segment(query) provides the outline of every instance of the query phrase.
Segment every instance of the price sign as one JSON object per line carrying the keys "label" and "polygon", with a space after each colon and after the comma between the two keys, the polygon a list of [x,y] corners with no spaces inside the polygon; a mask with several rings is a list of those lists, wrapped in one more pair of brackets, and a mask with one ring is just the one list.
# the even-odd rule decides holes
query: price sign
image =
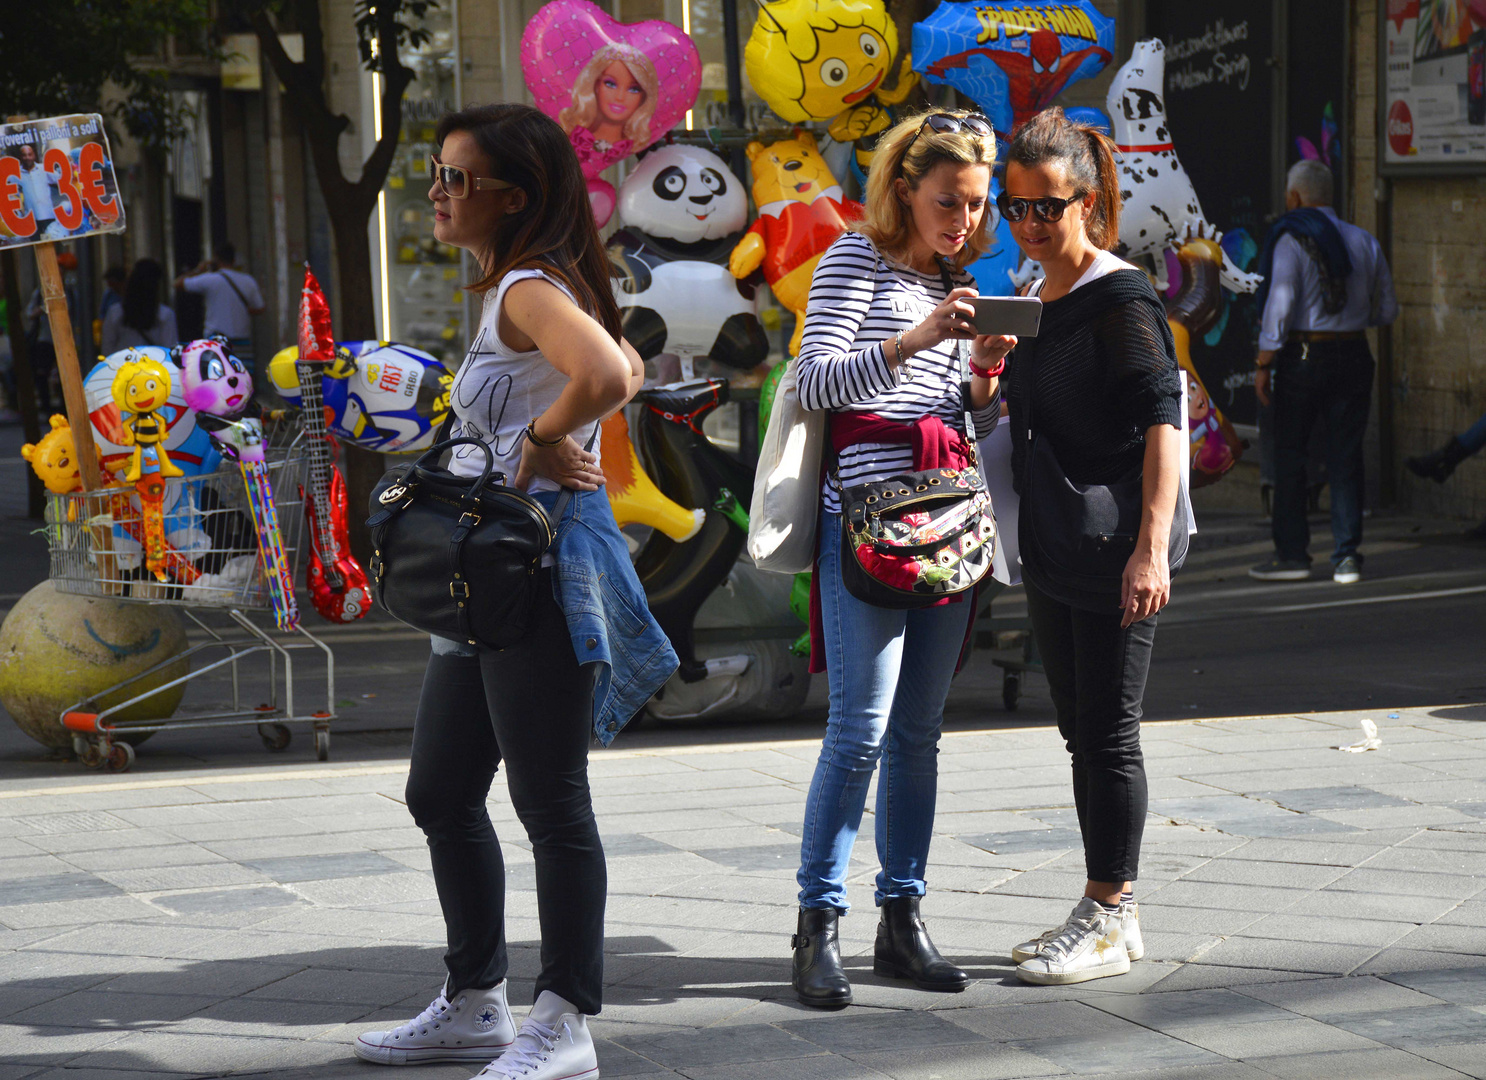
{"label": "price sign", "polygon": [[126,220],[101,115],[80,114],[28,121],[0,126],[0,248],[59,241],[96,234],[122,231]]}

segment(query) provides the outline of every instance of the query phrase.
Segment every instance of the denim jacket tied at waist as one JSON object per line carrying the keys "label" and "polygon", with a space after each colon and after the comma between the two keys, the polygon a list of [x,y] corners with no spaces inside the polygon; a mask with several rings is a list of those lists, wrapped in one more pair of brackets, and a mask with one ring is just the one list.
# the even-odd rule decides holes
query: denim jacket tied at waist
{"label": "denim jacket tied at waist", "polygon": [[[573,493],[555,530],[553,580],[556,601],[565,614],[577,662],[599,664],[595,680],[593,725],[596,738],[606,747],[679,667],[679,660],[669,640],[649,610],[644,591],[632,565],[628,548],[616,522],[605,490]],[[533,493],[551,515],[560,493],[554,491]]]}

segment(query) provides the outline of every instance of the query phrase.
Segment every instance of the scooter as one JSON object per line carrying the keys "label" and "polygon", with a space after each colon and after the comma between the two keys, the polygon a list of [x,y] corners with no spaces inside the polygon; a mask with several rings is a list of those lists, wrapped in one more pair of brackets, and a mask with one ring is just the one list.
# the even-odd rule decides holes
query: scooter
{"label": "scooter", "polygon": [[[788,622],[790,579],[760,571],[740,557],[745,543],[753,483],[752,471],[711,442],[702,429],[705,418],[729,400],[729,385],[721,379],[700,379],[643,390],[635,399],[640,411],[633,427],[641,461],[662,492],[678,504],[708,510],[698,534],[680,544],[655,531],[643,542],[634,561],[651,609],[676,650],[682,667],[648,708],[652,715],[664,718],[695,717],[735,706],[776,714],[799,707],[809,687],[804,662],[789,651],[798,627]],[[736,642],[747,651],[732,652],[702,646],[725,655],[698,657],[696,626],[699,614],[718,625],[703,630],[709,636]]]}

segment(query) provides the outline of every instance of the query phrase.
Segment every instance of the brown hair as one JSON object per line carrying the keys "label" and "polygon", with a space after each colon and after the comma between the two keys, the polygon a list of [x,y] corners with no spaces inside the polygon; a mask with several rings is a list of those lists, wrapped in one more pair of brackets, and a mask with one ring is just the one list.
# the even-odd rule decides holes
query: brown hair
{"label": "brown hair", "polygon": [[[901,177],[915,191],[929,171],[942,162],[993,167],[996,149],[994,134],[980,135],[963,128],[955,133],[939,133],[924,125],[928,115],[971,116],[967,111],[932,109],[905,119],[883,135],[877,144],[865,192],[865,215],[858,228],[881,252],[900,257],[907,249],[911,227],[909,211],[897,195],[894,181]],[[978,226],[951,262],[960,270],[988,250],[993,242],[988,229],[992,215],[985,211]]]}
{"label": "brown hair", "polygon": [[503,215],[479,253],[489,261],[489,270],[468,289],[483,294],[496,286],[509,271],[537,268],[569,288],[579,303],[617,342],[621,333],[620,313],[612,292],[610,265],[599,235],[579,162],[566,134],[556,122],[531,106],[513,103],[469,107],[443,116],[435,136],[440,146],[453,131],[467,131],[491,163],[495,177],[517,185],[526,192],[527,204],[520,212]]}
{"label": "brown hair", "polygon": [[1096,202],[1084,225],[1090,240],[1096,247],[1112,251],[1119,243],[1118,227],[1122,200],[1112,140],[1093,127],[1069,120],[1060,107],[1051,107],[1035,115],[1015,133],[1007,150],[1006,161],[1028,168],[1051,163],[1061,164],[1076,191],[1097,194]]}

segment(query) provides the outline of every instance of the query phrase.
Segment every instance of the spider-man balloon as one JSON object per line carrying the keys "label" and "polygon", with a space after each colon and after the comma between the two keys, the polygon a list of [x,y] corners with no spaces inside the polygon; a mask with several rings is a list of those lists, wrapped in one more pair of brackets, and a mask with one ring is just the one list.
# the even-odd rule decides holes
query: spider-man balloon
{"label": "spider-man balloon", "polygon": [[1094,76],[1110,62],[1114,45],[1114,21],[1102,15],[1089,0],[1058,2],[1018,0],[992,0],[986,4],[941,4],[926,20],[914,25],[912,54],[914,69],[924,74],[928,81],[949,84],[975,101],[1004,138],[1033,115],[1047,107],[1070,82]]}

